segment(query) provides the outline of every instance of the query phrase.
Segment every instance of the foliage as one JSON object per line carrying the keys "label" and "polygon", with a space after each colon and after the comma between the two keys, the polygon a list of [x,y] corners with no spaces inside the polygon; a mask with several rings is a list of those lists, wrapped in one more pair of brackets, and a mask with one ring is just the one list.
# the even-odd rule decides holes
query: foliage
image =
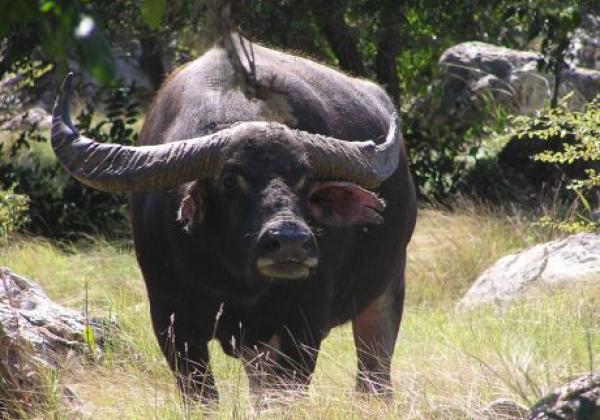
{"label": "foliage", "polygon": [[25,195],[14,193],[14,186],[12,186],[6,190],[0,189],[0,240],[8,236],[12,232],[17,230],[26,223],[28,218],[27,214],[29,202],[29,198]]}
{"label": "foliage", "polygon": [[93,17],[87,3],[82,1],[24,0],[15,1],[1,0],[0,5],[0,37],[3,41],[0,45],[0,76],[9,71],[35,58],[48,62],[58,63],[60,72],[64,75],[70,53],[75,52],[79,63],[100,83],[107,84],[113,79],[113,61],[110,46],[101,23]]}
{"label": "foliage", "polygon": [[167,70],[164,67],[164,53],[167,48],[172,52],[178,52],[179,46],[175,35],[183,37],[192,27],[197,34],[199,14],[204,10],[196,2],[185,0],[171,1],[168,6],[166,0],[26,0],[15,2],[11,0],[0,0],[0,78],[9,72],[20,72],[21,68],[31,61],[37,60],[50,67],[57,82],[61,80],[68,68],[74,65],[81,68],[99,84],[105,87],[115,81],[118,52],[140,60],[140,70],[147,74],[157,90]]}
{"label": "foliage", "polygon": [[[397,104],[405,103],[412,94],[423,93],[437,70],[437,59],[444,49],[459,42],[473,39],[522,48],[535,37],[541,38],[543,51],[553,57],[562,52],[566,35],[579,21],[581,15],[593,7],[593,2],[568,0],[478,0],[470,2],[446,3],[433,0],[411,0],[399,4],[394,0],[333,0],[310,7],[300,0],[233,1],[234,18],[244,33],[253,39],[286,49],[298,50],[338,66],[354,75],[373,79],[384,85]],[[46,60],[58,64],[60,75],[64,74],[67,58],[72,55],[99,81],[106,83],[112,76],[114,47],[141,43],[142,49],[163,53],[168,49],[184,49],[183,54],[188,55],[200,46],[205,48],[201,40],[189,41],[202,32],[207,5],[216,1],[116,0],[23,0],[15,7],[10,0],[0,0],[0,39],[5,38],[4,49],[14,54],[2,54],[6,65],[0,66],[0,77],[15,61],[32,59],[40,47]]]}
{"label": "foliage", "polygon": [[[48,144],[42,144],[29,150],[31,140],[46,140],[42,137],[27,137],[20,134],[21,141],[15,142],[9,156],[0,161],[0,185],[18,184],[17,191],[27,192],[30,199],[30,221],[25,227],[29,232],[60,238],[71,238],[86,234],[94,233],[110,235],[119,234],[126,220],[125,201],[123,196],[105,193],[88,188],[67,174],[54,157],[49,158],[39,151]],[[131,101],[131,88],[112,88],[100,92],[97,97],[84,107],[77,119],[77,127],[81,134],[105,142],[113,142],[123,144],[133,144],[138,136],[135,127],[138,121],[139,104]],[[96,103],[107,103],[105,111],[98,109]]]}
{"label": "foliage", "polygon": [[432,199],[441,199],[451,192],[465,169],[464,162],[459,161],[458,157],[463,155],[467,152],[466,147],[467,143],[461,135],[447,128],[434,124],[425,124],[420,116],[408,113],[403,116],[403,129],[409,154],[411,171],[419,188],[419,192],[422,197]]}
{"label": "foliage", "polygon": [[600,228],[599,220],[595,219],[593,213],[595,205],[600,205],[600,95],[594,101],[586,106],[583,111],[569,111],[566,107],[566,101],[555,109],[550,108],[546,109],[537,117],[520,116],[513,119],[515,135],[520,139],[557,143],[562,146],[557,150],[553,149],[540,152],[534,155],[533,159],[540,162],[557,165],[562,168],[571,169],[575,168],[577,178],[569,179],[566,188],[576,195],[575,203],[561,220],[553,220],[545,217],[541,222],[555,227],[563,231],[572,232],[587,230],[592,230]]}
{"label": "foliage", "polygon": [[144,0],[142,4],[141,13],[142,21],[152,29],[157,29],[160,25],[163,19],[166,7],[166,0]]}
{"label": "foliage", "polygon": [[[418,104],[403,114],[403,129],[409,157],[411,170],[420,189],[421,196],[428,200],[443,201],[452,196],[464,186],[465,181],[469,178],[474,167],[494,154],[497,150],[491,150],[487,141],[503,132],[508,124],[508,112],[504,105],[500,104],[488,93],[479,93],[471,108],[446,106],[447,97],[443,99],[439,93],[439,85],[430,91],[427,105]],[[435,115],[441,111],[443,115]]]}

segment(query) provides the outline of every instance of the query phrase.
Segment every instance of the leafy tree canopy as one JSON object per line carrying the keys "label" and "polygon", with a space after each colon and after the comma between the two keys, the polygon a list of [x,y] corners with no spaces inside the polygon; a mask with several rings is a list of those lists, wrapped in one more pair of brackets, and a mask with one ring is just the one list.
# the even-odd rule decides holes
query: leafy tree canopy
{"label": "leafy tree canopy", "polygon": [[[251,39],[278,47],[295,50],[326,61],[358,76],[371,78],[382,84],[397,102],[425,89],[435,71],[438,57],[444,49],[458,42],[475,39],[521,49],[535,39],[547,55],[549,68],[560,67],[569,32],[578,25],[582,15],[597,7],[592,0],[477,0],[466,2],[442,2],[435,0],[319,0],[309,3],[299,0],[239,0],[232,2],[235,22]],[[104,85],[113,79],[113,47],[139,41],[143,50],[142,58],[148,65],[143,66],[157,88],[167,70],[155,62],[166,49],[175,49],[182,60],[197,54],[203,49],[201,32],[208,5],[218,3],[214,0],[28,0],[0,0],[0,77],[26,60],[45,60],[55,65],[60,75],[64,74],[69,59],[75,59],[95,79]]]}

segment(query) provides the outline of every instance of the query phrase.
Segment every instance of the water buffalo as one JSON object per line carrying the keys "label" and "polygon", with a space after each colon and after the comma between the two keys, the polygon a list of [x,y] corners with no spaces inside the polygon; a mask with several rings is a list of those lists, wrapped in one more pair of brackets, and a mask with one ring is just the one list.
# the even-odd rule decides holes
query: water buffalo
{"label": "water buffalo", "polygon": [[52,142],[55,153],[67,170],[84,184],[100,190],[132,192],[130,203],[135,249],[147,289],[154,332],[185,396],[211,399],[218,397],[209,365],[208,341],[216,337],[226,354],[244,359],[253,391],[269,386],[304,388],[314,370],[320,343],[332,328],[351,320],[358,359],[357,390],[390,395],[390,363],[402,315],[406,250],[416,220],[416,198],[394,107],[382,88],[368,81],[353,78],[310,60],[237,40],[233,50],[252,48],[252,54],[239,55],[237,64],[252,69],[258,89],[250,96],[228,48],[218,44],[196,60],[176,70],[163,84],[146,116],[137,147],[98,143],[79,135],[70,120],[69,109],[72,75],[67,76],[53,113]]}

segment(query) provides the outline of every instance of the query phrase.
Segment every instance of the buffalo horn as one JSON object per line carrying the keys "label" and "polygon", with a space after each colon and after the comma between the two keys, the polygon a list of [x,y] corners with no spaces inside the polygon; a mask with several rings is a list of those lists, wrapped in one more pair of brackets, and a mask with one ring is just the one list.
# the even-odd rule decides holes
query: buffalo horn
{"label": "buffalo horn", "polygon": [[398,114],[394,112],[390,120],[389,126],[385,141],[379,145],[371,140],[359,142],[346,141],[300,131],[296,131],[296,137],[305,144],[316,177],[323,179],[336,179],[354,182],[367,188],[373,188],[378,186],[394,172],[398,166],[402,141],[402,136],[399,130]]}
{"label": "buffalo horn", "polygon": [[65,79],[53,110],[51,137],[52,147],[61,164],[79,181],[91,187],[108,192],[154,190],[170,187],[215,173],[219,164],[218,154],[230,133],[225,129],[216,133],[193,139],[157,145],[135,147],[100,143],[80,135],[72,124],[69,113],[69,106],[74,75],[70,72]]}

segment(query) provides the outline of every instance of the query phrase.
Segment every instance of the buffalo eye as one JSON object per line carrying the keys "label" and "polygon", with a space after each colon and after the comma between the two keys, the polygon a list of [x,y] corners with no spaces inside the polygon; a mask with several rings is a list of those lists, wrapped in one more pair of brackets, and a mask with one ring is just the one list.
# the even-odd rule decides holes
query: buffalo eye
{"label": "buffalo eye", "polygon": [[223,178],[223,186],[226,191],[231,192],[235,191],[238,187],[238,183],[235,175],[228,175]]}
{"label": "buffalo eye", "polygon": [[248,184],[244,177],[238,174],[229,174],[225,175],[222,181],[224,190],[229,193],[234,193],[240,191],[238,190],[247,191],[248,189]]}

